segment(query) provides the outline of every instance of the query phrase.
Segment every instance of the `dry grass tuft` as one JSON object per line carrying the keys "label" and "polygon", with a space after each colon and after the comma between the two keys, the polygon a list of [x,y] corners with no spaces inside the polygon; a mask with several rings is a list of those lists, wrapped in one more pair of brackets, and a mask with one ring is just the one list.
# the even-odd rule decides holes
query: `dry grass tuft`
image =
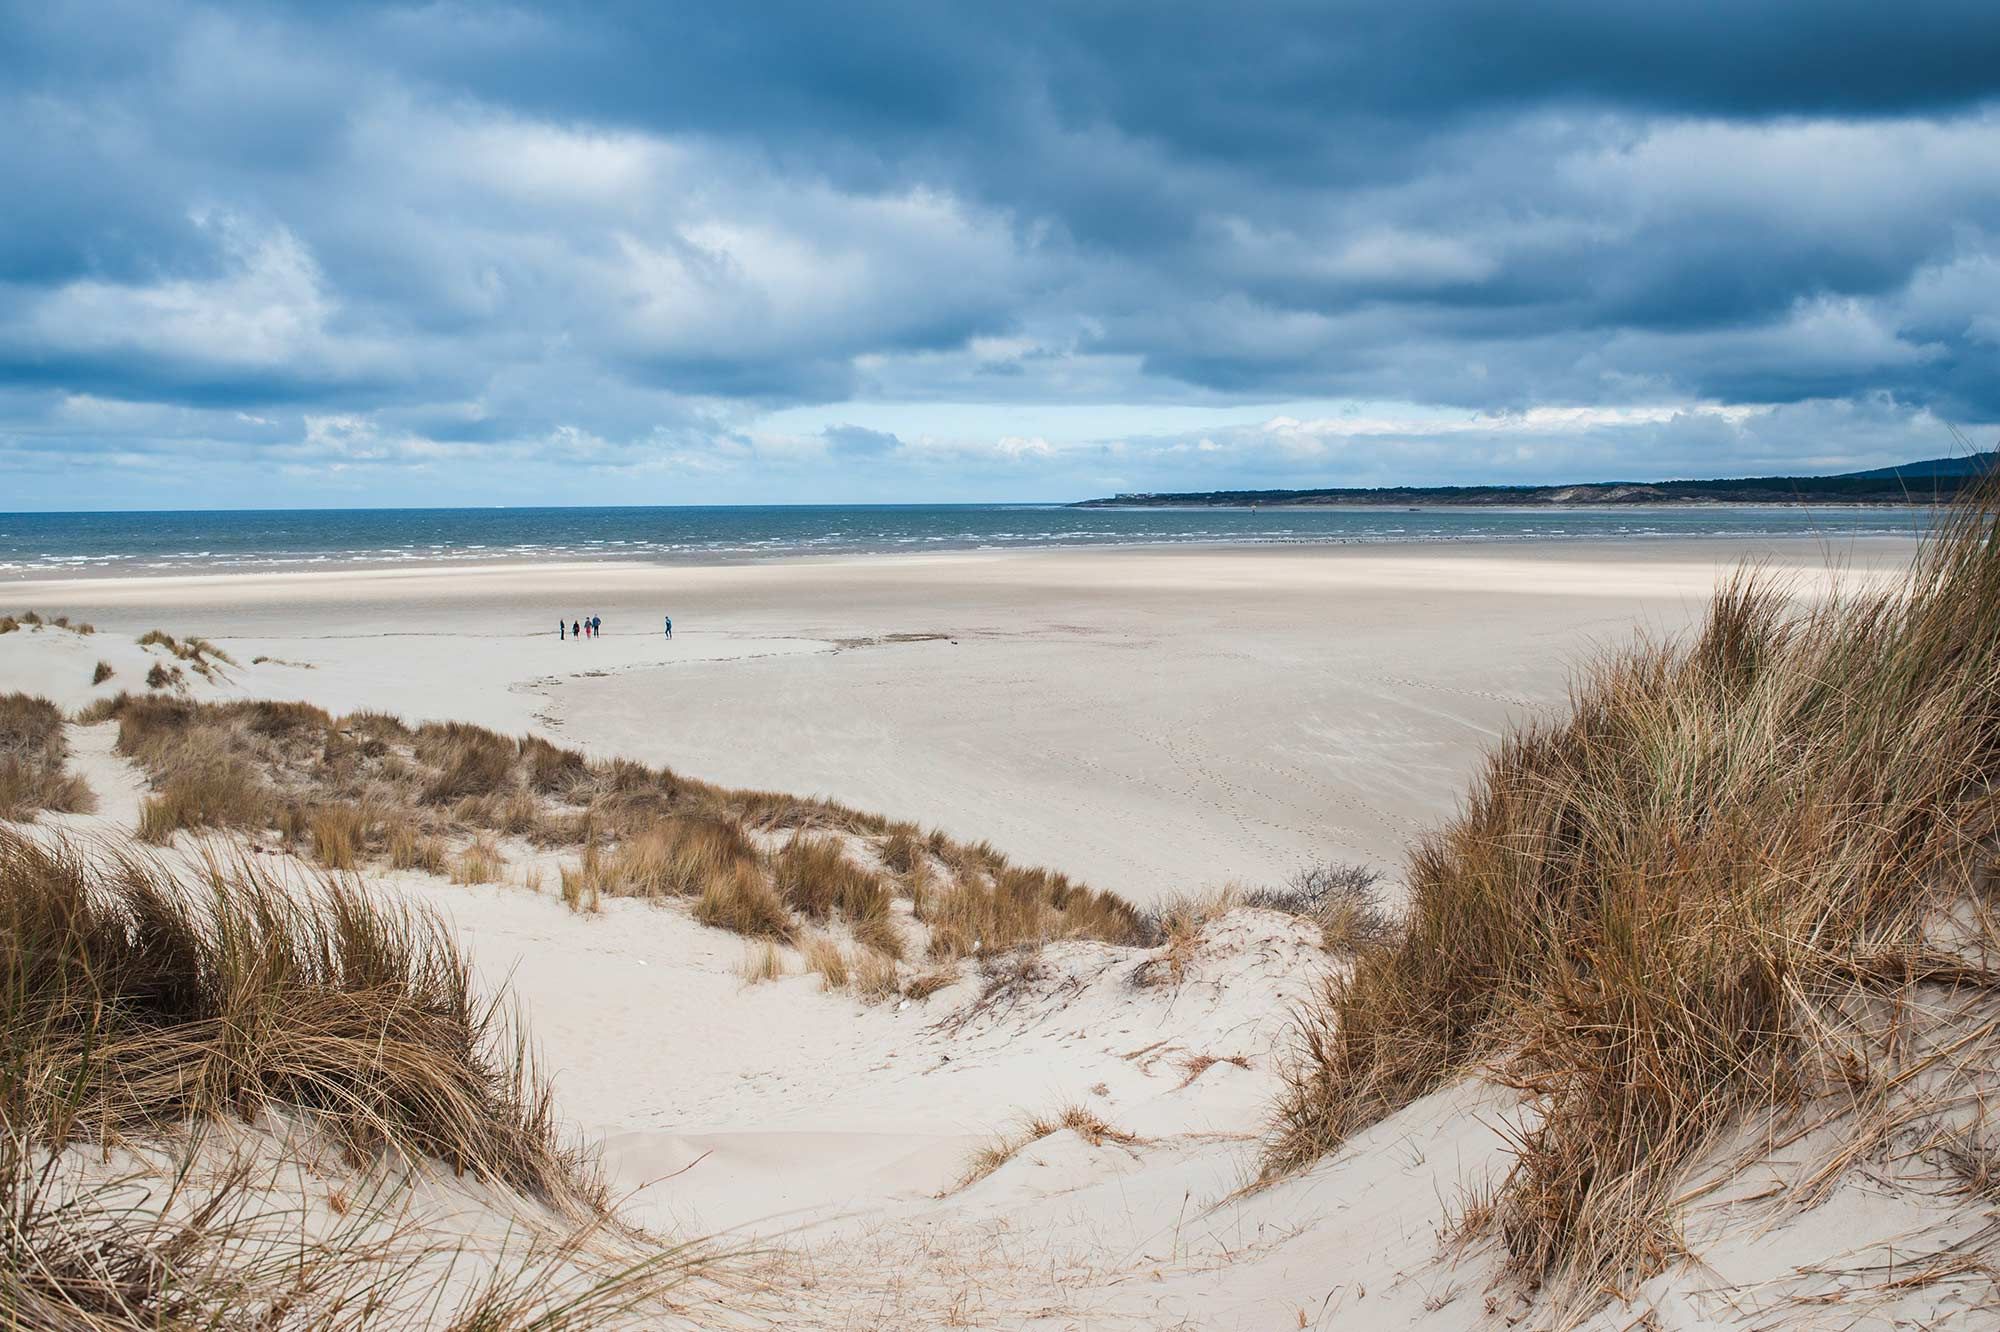
{"label": "dry grass tuft", "polygon": [[1139,986],[1166,985],[1178,986],[1184,980],[1208,926],[1242,903],[1239,891],[1227,886],[1204,893],[1178,896],[1147,912],[1144,929],[1149,938],[1158,940],[1157,950],[1135,969],[1131,980]]}
{"label": "dry grass tuft", "polygon": [[1475,1068],[1488,1068],[1530,1098],[1512,1169],[1493,1195],[1492,1221],[1519,1270],[1586,1302],[1674,1252],[1672,1196],[1679,1171],[1741,1118],[1838,1093],[1867,1072],[1850,1045],[1856,1016],[1924,976],[2000,990],[1990,951],[1945,949],[1956,912],[1991,889],[2000,827],[2000,499],[1990,489],[1963,503],[1930,540],[1902,590],[1795,605],[1769,581],[1746,573],[1717,594],[1701,631],[1680,645],[1644,643],[1599,663],[1576,686],[1570,717],[1511,736],[1488,761],[1463,814],[1421,842],[1411,858],[1409,920],[1395,944],[1361,952],[1304,1017],[1304,1052],[1290,1071],[1266,1168],[1275,1173],[1305,1165],[1381,1117]]}
{"label": "dry grass tuft", "polygon": [[83,814],[95,808],[95,797],[83,779],[67,770],[68,749],[62,711],[49,701],[18,692],[0,696],[0,820],[28,821],[40,810]]}
{"label": "dry grass tuft", "polygon": [[[179,640],[156,628],[141,636],[137,641],[141,647],[159,647],[206,679],[216,680],[222,666],[233,666],[237,664],[229,654],[206,639],[194,637]],[[182,678],[181,667],[175,667],[168,671],[161,662],[156,662],[148,677],[149,685],[154,674],[170,675],[176,679]]]}
{"label": "dry grass tuft", "polygon": [[428,723],[417,730],[413,750],[418,761],[438,770],[423,792],[423,799],[430,804],[447,805],[468,797],[489,795],[506,783],[511,775],[517,751],[515,743],[492,731],[461,723]]}
{"label": "dry grass tuft", "polygon": [[170,667],[162,662],[154,662],[143,679],[147,687],[154,690],[163,690],[181,687],[185,682],[185,675],[179,666]]}
{"label": "dry grass tuft", "polygon": [[107,661],[100,659],[95,665],[91,680],[93,686],[100,685],[114,676],[115,671],[111,664]]}
{"label": "dry grass tuft", "polygon": [[782,948],[769,940],[747,946],[739,973],[747,984],[754,984],[782,979],[787,973],[786,960]]}
{"label": "dry grass tuft", "polygon": [[847,987],[851,979],[847,954],[836,938],[823,934],[813,934],[806,937],[799,945],[807,971],[819,974],[822,979],[822,988],[828,991],[837,991]]}
{"label": "dry grass tuft", "polygon": [[497,844],[489,837],[481,836],[463,848],[452,864],[450,879],[455,884],[464,886],[499,882],[506,862]]}
{"label": "dry grass tuft", "polygon": [[445,874],[448,857],[447,849],[441,839],[428,833],[406,817],[392,823],[386,836],[387,856],[392,869],[415,870],[433,874]]}
{"label": "dry grass tuft", "polygon": [[911,1000],[922,1001],[955,984],[961,977],[958,967],[952,963],[932,968],[912,977],[903,986],[902,993]]}
{"label": "dry grass tuft", "polygon": [[712,881],[732,878],[757,866],[757,851],[740,827],[713,817],[666,817],[647,824],[623,841],[608,859],[603,870],[603,891],[610,895],[658,898],[699,896]]}
{"label": "dry grass tuft", "polygon": [[[979,871],[964,871],[947,886],[930,892],[919,903],[918,917],[931,927],[931,955],[939,960],[1040,945],[1056,939],[1088,938],[1129,945],[1140,944],[1148,938],[1147,922],[1140,912],[1121,898],[1074,884],[1064,875],[1045,870],[1004,867],[989,877]],[[942,858],[962,864],[986,864],[989,856],[975,848],[970,852]]]}
{"label": "dry grass tuft", "polygon": [[355,870],[366,842],[371,819],[365,810],[352,805],[318,806],[307,817],[314,858],[318,864],[329,870],[350,871]]}
{"label": "dry grass tuft", "polygon": [[703,924],[753,937],[765,937],[780,940],[790,939],[793,931],[792,917],[784,902],[759,871],[749,866],[740,866],[733,872],[713,878],[705,884],[693,908],[694,917]]}
{"label": "dry grass tuft", "polygon": [[585,914],[594,914],[601,910],[603,868],[601,857],[596,841],[586,843],[581,861],[575,868],[566,865],[559,867],[560,894],[563,901],[572,911]]}
{"label": "dry grass tuft", "polygon": [[852,960],[850,969],[852,985],[857,996],[866,1003],[878,1003],[900,996],[900,980],[897,958],[874,948],[863,946]]}
{"label": "dry grass tuft", "polygon": [[812,920],[824,920],[835,913],[855,921],[887,913],[891,896],[882,877],[857,865],[846,854],[840,842],[830,837],[807,837],[795,834],[771,861],[775,887],[792,907]]}
{"label": "dry grass tuft", "polygon": [[1071,1131],[1095,1148],[1109,1144],[1129,1148],[1144,1144],[1145,1140],[1111,1125],[1087,1107],[1073,1103],[1048,1116],[1034,1116],[1027,1119],[1013,1132],[1003,1135],[974,1154],[954,1190],[962,1190],[992,1174],[1012,1160],[1024,1149],[1059,1132]]}

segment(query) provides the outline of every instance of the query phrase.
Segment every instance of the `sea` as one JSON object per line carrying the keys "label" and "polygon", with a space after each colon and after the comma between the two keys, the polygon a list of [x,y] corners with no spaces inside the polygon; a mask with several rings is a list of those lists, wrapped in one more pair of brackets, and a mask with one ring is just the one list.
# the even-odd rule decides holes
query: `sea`
{"label": "sea", "polygon": [[1052,504],[981,504],[252,510],[58,513],[0,513],[0,577],[63,574],[130,575],[444,563],[530,563],[608,559],[662,563],[733,562],[820,555],[1163,545],[1291,545],[1804,536],[1840,540],[1856,536],[1917,534],[1929,523],[1929,511],[1903,507],[1665,506],[1547,508],[1214,508],[1085,509]]}

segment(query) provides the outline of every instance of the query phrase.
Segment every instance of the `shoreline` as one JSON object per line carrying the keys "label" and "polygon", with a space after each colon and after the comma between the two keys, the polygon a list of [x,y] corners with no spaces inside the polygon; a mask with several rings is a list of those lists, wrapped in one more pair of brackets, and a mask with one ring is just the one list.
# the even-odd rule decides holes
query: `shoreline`
{"label": "shoreline", "polygon": [[493,577],[593,571],[672,573],[795,566],[815,567],[1090,554],[1116,558],[1119,554],[1221,556],[1231,553],[1429,553],[1464,548],[1482,551],[1595,546],[1737,544],[1911,543],[1919,534],[1876,531],[1819,533],[1746,531],[1739,533],[1530,533],[1426,537],[1319,537],[1204,540],[1037,542],[1032,544],[831,551],[790,551],[763,556],[690,559],[640,559],[622,553],[595,557],[567,553],[557,558],[496,561],[444,557],[404,561],[303,561],[290,564],[176,569],[140,573],[127,568],[0,570],[0,597],[15,589],[74,584],[83,587],[130,583],[166,587],[234,580],[246,583],[288,580],[412,579],[444,574]]}

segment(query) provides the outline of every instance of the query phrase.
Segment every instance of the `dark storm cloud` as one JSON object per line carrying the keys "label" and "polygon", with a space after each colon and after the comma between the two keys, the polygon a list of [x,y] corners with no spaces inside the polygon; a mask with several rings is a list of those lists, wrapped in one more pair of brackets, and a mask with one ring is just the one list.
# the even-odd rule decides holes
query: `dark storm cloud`
{"label": "dark storm cloud", "polygon": [[[578,465],[744,466],[743,421],[775,406],[854,400],[1151,404],[1352,397],[1489,412],[1638,403],[1872,403],[1979,423],[2000,415],[2000,6],[1956,0],[1378,5],[738,5],[207,4],[1,4],[0,387],[206,414],[213,439],[400,457],[436,447],[535,450]],[[800,447],[861,469],[918,466],[914,447],[872,448],[842,425]],[[1013,437],[986,446],[1010,468],[1050,456]],[[14,422],[45,448],[60,419]],[[1657,452],[1668,433],[1609,434]],[[143,429],[107,418],[79,440]],[[232,410],[273,423],[241,436]],[[1689,426],[1674,446],[1721,445]],[[185,448],[190,424],[150,441]]]}

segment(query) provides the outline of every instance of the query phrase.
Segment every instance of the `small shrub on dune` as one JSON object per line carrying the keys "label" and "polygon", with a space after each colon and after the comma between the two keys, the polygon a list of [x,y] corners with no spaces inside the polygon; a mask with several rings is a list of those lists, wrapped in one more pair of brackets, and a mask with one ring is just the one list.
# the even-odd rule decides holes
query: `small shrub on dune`
{"label": "small shrub on dune", "polygon": [[148,671],[144,681],[147,687],[154,690],[162,690],[177,688],[185,682],[185,676],[179,667],[169,667],[164,663],[155,661]]}
{"label": "small shrub on dune", "polygon": [[702,924],[753,937],[765,937],[782,940],[791,937],[793,920],[783,900],[754,867],[740,866],[730,873],[712,878],[704,887],[694,906],[693,915]]}
{"label": "small shrub on dune", "polygon": [[91,682],[93,686],[100,685],[114,676],[115,672],[111,664],[107,661],[100,659],[96,664],[93,672]]}
{"label": "small shrub on dune", "polygon": [[1311,921],[1320,927],[1324,946],[1330,951],[1353,951],[1385,945],[1394,939],[1395,919],[1383,905],[1377,887],[1381,874],[1365,866],[1317,864],[1300,871],[1284,888],[1252,891],[1243,898],[1243,905],[1279,911]]}
{"label": "small shrub on dune", "polygon": [[0,616],[0,635],[16,632],[22,628],[21,623],[15,616],[9,615]]}

